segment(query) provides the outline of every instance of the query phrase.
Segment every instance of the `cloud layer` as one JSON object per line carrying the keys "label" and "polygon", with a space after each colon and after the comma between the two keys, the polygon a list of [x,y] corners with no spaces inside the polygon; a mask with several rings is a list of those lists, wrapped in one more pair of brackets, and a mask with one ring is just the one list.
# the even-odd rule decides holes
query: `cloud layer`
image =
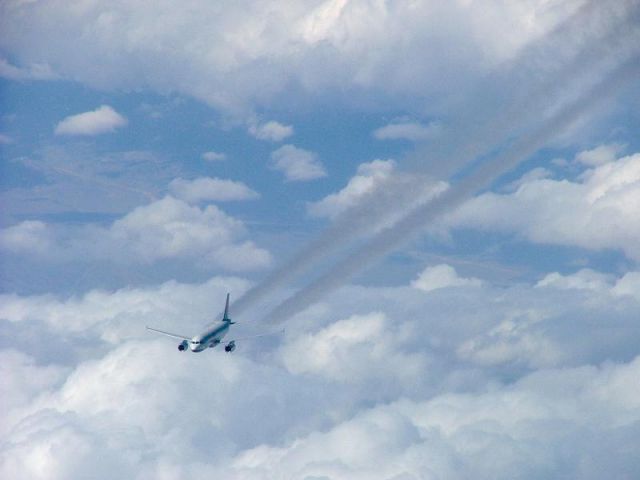
{"label": "cloud layer", "polygon": [[[550,5],[542,0],[505,4],[499,1],[486,2],[481,6],[471,3],[412,2],[391,5],[333,0],[325,2],[227,2],[214,6],[207,2],[195,1],[186,10],[166,2],[151,11],[139,2],[115,2],[106,7],[100,2],[91,1],[76,9],[63,0],[45,4],[15,1],[5,3],[2,17],[0,44],[23,65],[38,64],[48,65],[60,76],[104,88],[130,88],[150,87],[158,91],[177,91],[206,101],[223,110],[237,112],[245,110],[248,104],[270,103],[276,97],[295,102],[289,91],[320,92],[342,89],[349,93],[365,88],[398,98],[427,98],[455,84],[458,88],[469,83],[488,67],[509,59],[529,41],[545,32],[575,9],[576,1]],[[186,47],[177,50],[173,47],[179,43]],[[82,48],[78,48],[77,38],[82,38]]]}
{"label": "cloud layer", "polygon": [[[3,379],[10,395],[4,396],[0,431],[7,440],[0,450],[0,473],[9,478],[80,478],[96,466],[135,479],[185,476],[205,479],[213,469],[226,478],[465,478],[472,474],[479,478],[535,478],[559,472],[570,478],[599,478],[606,473],[623,478],[640,467],[633,446],[640,434],[640,407],[635,379],[640,374],[635,323],[640,308],[637,271],[622,277],[605,276],[585,293],[580,283],[542,280],[538,285],[520,284],[507,288],[488,285],[444,287],[427,292],[408,287],[382,288],[350,286],[292,322],[282,343],[242,342],[232,356],[216,350],[197,355],[179,353],[171,340],[144,332],[145,323],[190,333],[214,316],[226,291],[243,292],[249,285],[239,279],[215,278],[203,284],[167,283],[156,287],[91,292],[75,298],[0,296],[0,325],[13,339],[27,339],[33,330],[47,333],[47,349],[65,347],[68,354],[52,363],[43,351],[30,354],[5,345],[1,351]],[[214,381],[194,382],[212,376],[211,364],[216,364]],[[240,317],[241,328],[253,328]]]}

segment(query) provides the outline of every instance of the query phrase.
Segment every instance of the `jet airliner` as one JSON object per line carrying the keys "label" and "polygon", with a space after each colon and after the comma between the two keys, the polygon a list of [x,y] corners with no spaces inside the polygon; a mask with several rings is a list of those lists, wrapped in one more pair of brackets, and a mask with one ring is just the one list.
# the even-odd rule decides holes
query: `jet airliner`
{"label": "jet airliner", "polygon": [[[164,335],[182,340],[178,345],[178,351],[184,351],[188,348],[193,352],[200,352],[208,348],[212,348],[222,343],[224,338],[229,331],[231,325],[236,324],[229,317],[229,301],[230,295],[227,294],[224,313],[220,323],[215,323],[200,334],[192,337],[185,336],[160,330],[146,326],[147,329]],[[224,348],[226,352],[233,352],[236,348],[236,341],[242,339],[235,339],[225,342]],[[264,334],[246,338],[253,338],[272,334]]]}

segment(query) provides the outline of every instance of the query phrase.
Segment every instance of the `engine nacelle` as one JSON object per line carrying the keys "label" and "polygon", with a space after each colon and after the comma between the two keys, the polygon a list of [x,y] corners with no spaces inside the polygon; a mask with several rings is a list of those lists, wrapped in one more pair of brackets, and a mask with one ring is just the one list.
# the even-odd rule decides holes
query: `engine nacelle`
{"label": "engine nacelle", "polygon": [[178,346],[178,350],[180,351],[184,351],[188,348],[188,344],[187,340],[183,340]]}
{"label": "engine nacelle", "polygon": [[229,353],[234,351],[236,348],[236,346],[235,341],[230,341],[225,347],[225,351]]}

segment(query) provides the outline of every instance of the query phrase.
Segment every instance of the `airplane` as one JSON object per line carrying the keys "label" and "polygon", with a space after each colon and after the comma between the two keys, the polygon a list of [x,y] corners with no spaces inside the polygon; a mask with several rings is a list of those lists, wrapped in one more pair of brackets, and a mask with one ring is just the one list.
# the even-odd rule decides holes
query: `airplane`
{"label": "airplane", "polygon": [[[199,335],[189,337],[160,330],[147,326],[145,327],[151,331],[182,340],[178,346],[178,351],[184,351],[188,349],[195,353],[211,348],[223,343],[223,339],[229,331],[231,325],[236,324],[229,317],[229,304],[230,294],[227,293],[225,308],[221,323],[216,323],[212,325]],[[236,341],[251,338],[273,335],[271,332],[266,334],[258,335],[236,339],[226,342],[224,348],[225,352],[232,353],[236,348]]]}

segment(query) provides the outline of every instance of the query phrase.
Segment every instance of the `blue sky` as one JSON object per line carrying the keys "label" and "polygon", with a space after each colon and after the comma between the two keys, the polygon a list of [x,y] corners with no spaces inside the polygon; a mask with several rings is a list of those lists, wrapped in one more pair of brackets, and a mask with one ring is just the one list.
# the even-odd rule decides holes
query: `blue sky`
{"label": "blue sky", "polygon": [[[0,6],[0,378],[7,393],[1,412],[0,477],[13,478],[180,478],[184,477],[344,479],[503,478],[631,478],[640,467],[631,447],[640,439],[638,321],[640,310],[640,187],[638,1],[521,1],[396,2],[349,0],[286,2],[26,2],[15,0]],[[244,335],[286,327],[283,335],[243,342],[231,356],[218,348],[198,355],[180,354],[171,340],[150,335],[144,325],[191,334],[216,317],[229,290],[238,331]]]}

